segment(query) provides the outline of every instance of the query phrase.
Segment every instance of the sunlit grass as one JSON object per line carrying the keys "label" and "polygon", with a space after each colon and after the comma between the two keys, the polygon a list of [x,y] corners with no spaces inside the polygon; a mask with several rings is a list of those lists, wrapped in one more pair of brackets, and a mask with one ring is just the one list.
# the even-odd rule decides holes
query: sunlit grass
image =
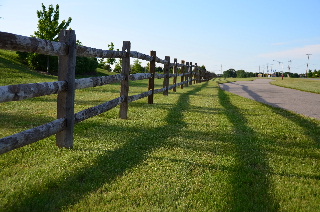
{"label": "sunlit grass", "polygon": [[[262,78],[265,79],[270,79],[274,80],[270,82],[271,84],[283,87],[290,88],[298,90],[320,94],[320,80],[317,78],[289,78],[285,77],[282,81],[282,77],[274,77],[272,78]],[[215,79],[217,80],[215,81],[219,83],[224,83],[240,81],[251,81],[257,79],[262,79],[260,78],[225,78],[227,79],[221,78]]]}
{"label": "sunlit grass", "polygon": [[219,83],[226,83],[230,82],[243,81],[252,81],[256,79],[256,78],[251,77],[249,78],[216,78],[215,81]]}
{"label": "sunlit grass", "polygon": [[284,78],[282,81],[281,78],[271,78],[276,80],[271,82],[271,84],[277,85],[283,87],[291,88],[303,91],[311,92],[320,94],[320,80],[313,79],[307,78]]}
{"label": "sunlit grass", "polygon": [[[146,98],[129,104],[129,120],[118,119],[119,107],[76,125],[75,134],[75,147],[71,150],[56,148],[54,136],[28,146],[0,155],[0,211],[235,211],[320,211],[320,139],[318,135],[320,130],[320,121],[303,117],[281,109],[268,106],[221,90],[215,80],[178,89],[176,93],[171,91],[167,97],[157,93],[153,105],[149,105]],[[6,135],[26,129],[55,118],[55,95],[28,100],[1,104],[0,135]],[[119,96],[120,85],[116,84],[76,91],[76,112]],[[146,91],[148,81],[131,82],[130,95]],[[161,80],[157,80],[157,85],[161,86]]]}

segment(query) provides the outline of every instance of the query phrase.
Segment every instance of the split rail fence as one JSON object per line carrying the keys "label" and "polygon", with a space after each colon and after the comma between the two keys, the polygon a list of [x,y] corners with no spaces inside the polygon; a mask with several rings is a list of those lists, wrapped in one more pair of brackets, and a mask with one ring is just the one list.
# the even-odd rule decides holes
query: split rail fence
{"label": "split rail fence", "polygon": [[[127,120],[129,103],[143,98],[148,97],[148,103],[153,105],[153,95],[161,92],[165,95],[168,95],[168,91],[172,89],[176,92],[176,88],[190,85],[213,79],[212,73],[202,70],[196,63],[181,61],[181,64],[177,63],[177,58],[170,64],[170,57],[166,56],[164,60],[157,57],[155,51],[151,51],[149,56],[135,51],[131,51],[131,45],[130,41],[124,41],[122,51],[103,50],[94,48],[76,45],[76,35],[74,30],[62,30],[59,35],[59,42],[50,41],[36,38],[17,35],[5,32],[0,32],[0,49],[38,53],[46,55],[58,56],[59,60],[58,77],[58,81],[50,82],[24,84],[0,86],[0,102],[18,101],[22,100],[46,95],[57,94],[57,119],[53,121],[31,129],[9,136],[0,139],[0,154],[1,154],[38,141],[56,134],[56,145],[59,147],[72,148],[74,143],[74,128],[75,124],[105,112],[119,105],[120,105],[119,117]],[[122,73],[115,75],[75,79],[75,72],[76,56],[104,58],[122,58]],[[74,113],[74,108],[75,90],[80,89],[105,85],[120,82],[121,86],[120,96],[117,98],[99,105]],[[146,73],[130,74],[130,57],[150,61],[150,72]],[[137,95],[129,96],[129,81],[144,79],[149,79],[148,91]],[[154,78],[163,78],[163,88],[159,89],[154,89]],[[155,73],[156,63],[160,63],[164,65],[163,74]],[[173,83],[171,86],[168,79],[173,77]],[[181,77],[181,82],[177,84],[177,77]],[[172,66],[173,73],[169,73]],[[179,75],[178,71],[178,66],[181,70]]]}

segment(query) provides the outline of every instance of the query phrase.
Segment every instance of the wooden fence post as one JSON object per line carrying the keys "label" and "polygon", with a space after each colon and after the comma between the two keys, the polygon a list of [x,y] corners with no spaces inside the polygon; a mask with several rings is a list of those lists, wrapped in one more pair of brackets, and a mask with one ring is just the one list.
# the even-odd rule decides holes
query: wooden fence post
{"label": "wooden fence post", "polygon": [[[181,64],[184,66],[181,67],[181,71],[182,75],[181,78],[181,82],[183,82],[185,78],[184,73],[185,75],[185,61],[183,60],[181,60]],[[181,84],[180,88],[181,86],[181,90],[182,88],[183,90],[184,84]]]}
{"label": "wooden fence post", "polygon": [[192,85],[193,83],[193,77],[192,66],[192,62],[190,62],[190,80],[189,85]]}
{"label": "wooden fence post", "polygon": [[166,96],[168,95],[169,79],[170,65],[170,56],[165,56],[165,60],[168,62],[165,64],[164,65],[164,73],[165,75],[163,83],[163,88],[166,88],[164,92],[163,90],[163,95],[167,95]]}
{"label": "wooden fence post", "polygon": [[189,62],[186,62],[186,70],[185,71],[188,75],[185,76],[185,81],[187,81],[187,83],[185,85],[187,88],[189,84],[188,79],[189,81]]}
{"label": "wooden fence post", "polygon": [[177,78],[178,73],[177,66],[177,58],[174,58],[174,63],[173,72],[175,75],[173,79],[173,84],[176,86],[173,88],[173,92],[176,92],[176,88]]}
{"label": "wooden fence post", "polygon": [[75,88],[75,77],[76,55],[76,35],[74,30],[62,30],[59,35],[60,42],[65,42],[68,46],[68,55],[59,56],[58,81],[66,81],[67,83],[68,89],[59,93],[57,100],[57,118],[66,118],[66,129],[56,134],[56,145],[60,147],[71,148],[73,147],[74,139],[74,110]]}
{"label": "wooden fence post", "polygon": [[149,70],[150,68],[150,73],[152,74],[152,78],[149,79],[149,83],[148,88],[149,91],[152,90],[152,94],[149,96],[148,97],[148,104],[153,104],[154,96],[154,85],[155,69],[155,65],[156,61],[155,63],[156,57],[156,51],[151,51],[149,55],[153,57],[153,59],[154,60],[150,61],[150,65]]}
{"label": "wooden fence post", "polygon": [[122,80],[121,85],[121,91],[120,96],[124,96],[124,100],[120,105],[119,117],[122,119],[127,119],[128,117],[128,99],[129,87],[129,83],[130,63],[130,51],[131,45],[130,41],[123,41],[123,45],[122,50],[123,54],[125,54],[125,57],[123,57],[122,62],[122,73],[124,76],[124,80]]}
{"label": "wooden fence post", "polygon": [[194,72],[195,76],[195,80],[196,79],[194,83],[199,83],[199,72],[198,67],[196,62],[195,64]]}
{"label": "wooden fence post", "polygon": [[200,75],[200,82],[203,82],[204,72],[203,68],[202,70],[201,68]]}

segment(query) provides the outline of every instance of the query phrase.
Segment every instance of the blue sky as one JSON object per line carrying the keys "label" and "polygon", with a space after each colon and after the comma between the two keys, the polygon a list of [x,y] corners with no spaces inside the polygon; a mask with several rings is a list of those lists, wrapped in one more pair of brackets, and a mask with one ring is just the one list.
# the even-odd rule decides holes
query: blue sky
{"label": "blue sky", "polygon": [[[292,72],[305,73],[308,60],[306,54],[311,54],[308,66],[312,69],[320,69],[320,0],[242,0],[199,0],[195,1],[187,0],[163,0],[155,1],[137,0],[133,1],[127,0],[116,1],[106,0],[93,0],[89,1],[79,0],[27,0],[0,0],[0,30],[7,32],[28,36],[32,35],[37,29],[37,20],[36,11],[41,9],[41,2],[46,6],[60,4],[60,20],[72,17],[71,27],[76,31],[77,38],[86,46],[102,49],[108,49],[107,45],[114,42],[116,48],[121,49],[122,41],[131,41],[131,49],[148,55],[151,49],[157,51],[157,56],[163,59],[166,55],[179,60],[184,60],[206,66],[208,70],[217,73],[221,73],[221,64],[223,71],[232,68],[238,70],[242,69],[254,72],[261,70],[266,72],[271,69],[281,70],[282,64],[286,72],[290,63]],[[279,65],[277,61],[284,62]]]}

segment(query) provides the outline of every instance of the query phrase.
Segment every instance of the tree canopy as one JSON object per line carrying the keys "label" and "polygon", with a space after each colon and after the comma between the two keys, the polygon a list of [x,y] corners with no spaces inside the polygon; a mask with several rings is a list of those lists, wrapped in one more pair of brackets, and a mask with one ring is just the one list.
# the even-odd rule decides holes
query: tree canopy
{"label": "tree canopy", "polygon": [[235,78],[237,75],[235,69],[230,69],[228,70],[223,72],[223,76],[226,78]]}
{"label": "tree canopy", "polygon": [[237,70],[236,73],[237,78],[246,78],[247,76],[246,72],[243,70]]}
{"label": "tree canopy", "polygon": [[[37,10],[38,24],[38,30],[34,32],[34,37],[47,40],[54,41],[58,41],[59,37],[58,37],[61,30],[67,29],[68,28],[72,20],[70,16],[67,21],[64,20],[59,23],[59,19],[60,13],[58,3],[55,7],[51,4],[47,9],[42,3],[42,10]],[[40,71],[46,71],[51,74],[57,74],[58,70],[58,57],[54,56],[44,55],[35,53],[17,52],[21,60],[29,66],[29,68]],[[94,74],[98,65],[97,58],[77,57],[76,64],[76,74]],[[77,41],[77,45],[82,45],[80,41]]]}
{"label": "tree canopy", "polygon": [[60,24],[59,22],[60,10],[59,12],[59,7],[58,3],[54,9],[53,5],[49,5],[48,9],[47,9],[42,2],[42,11],[40,10],[37,11],[38,23],[38,30],[34,32],[35,36],[39,38],[53,41],[57,41],[58,40],[58,36],[61,30],[66,29],[70,24],[73,18],[69,17],[67,21],[63,20]]}
{"label": "tree canopy", "polygon": [[[103,59],[105,58],[101,58],[99,59],[99,63],[98,67],[109,71],[113,71],[112,70],[111,66],[115,64],[116,62],[116,58],[107,58],[107,60]],[[112,41],[109,45],[108,43],[108,49],[113,51],[114,49],[114,44]],[[117,71],[119,71],[119,69],[121,73],[121,69],[122,68],[117,67]],[[117,50],[119,50],[118,48]]]}
{"label": "tree canopy", "polygon": [[137,59],[135,59],[133,65],[131,67],[131,72],[132,74],[139,73],[143,73],[144,71],[144,69],[141,64],[143,64]]}

